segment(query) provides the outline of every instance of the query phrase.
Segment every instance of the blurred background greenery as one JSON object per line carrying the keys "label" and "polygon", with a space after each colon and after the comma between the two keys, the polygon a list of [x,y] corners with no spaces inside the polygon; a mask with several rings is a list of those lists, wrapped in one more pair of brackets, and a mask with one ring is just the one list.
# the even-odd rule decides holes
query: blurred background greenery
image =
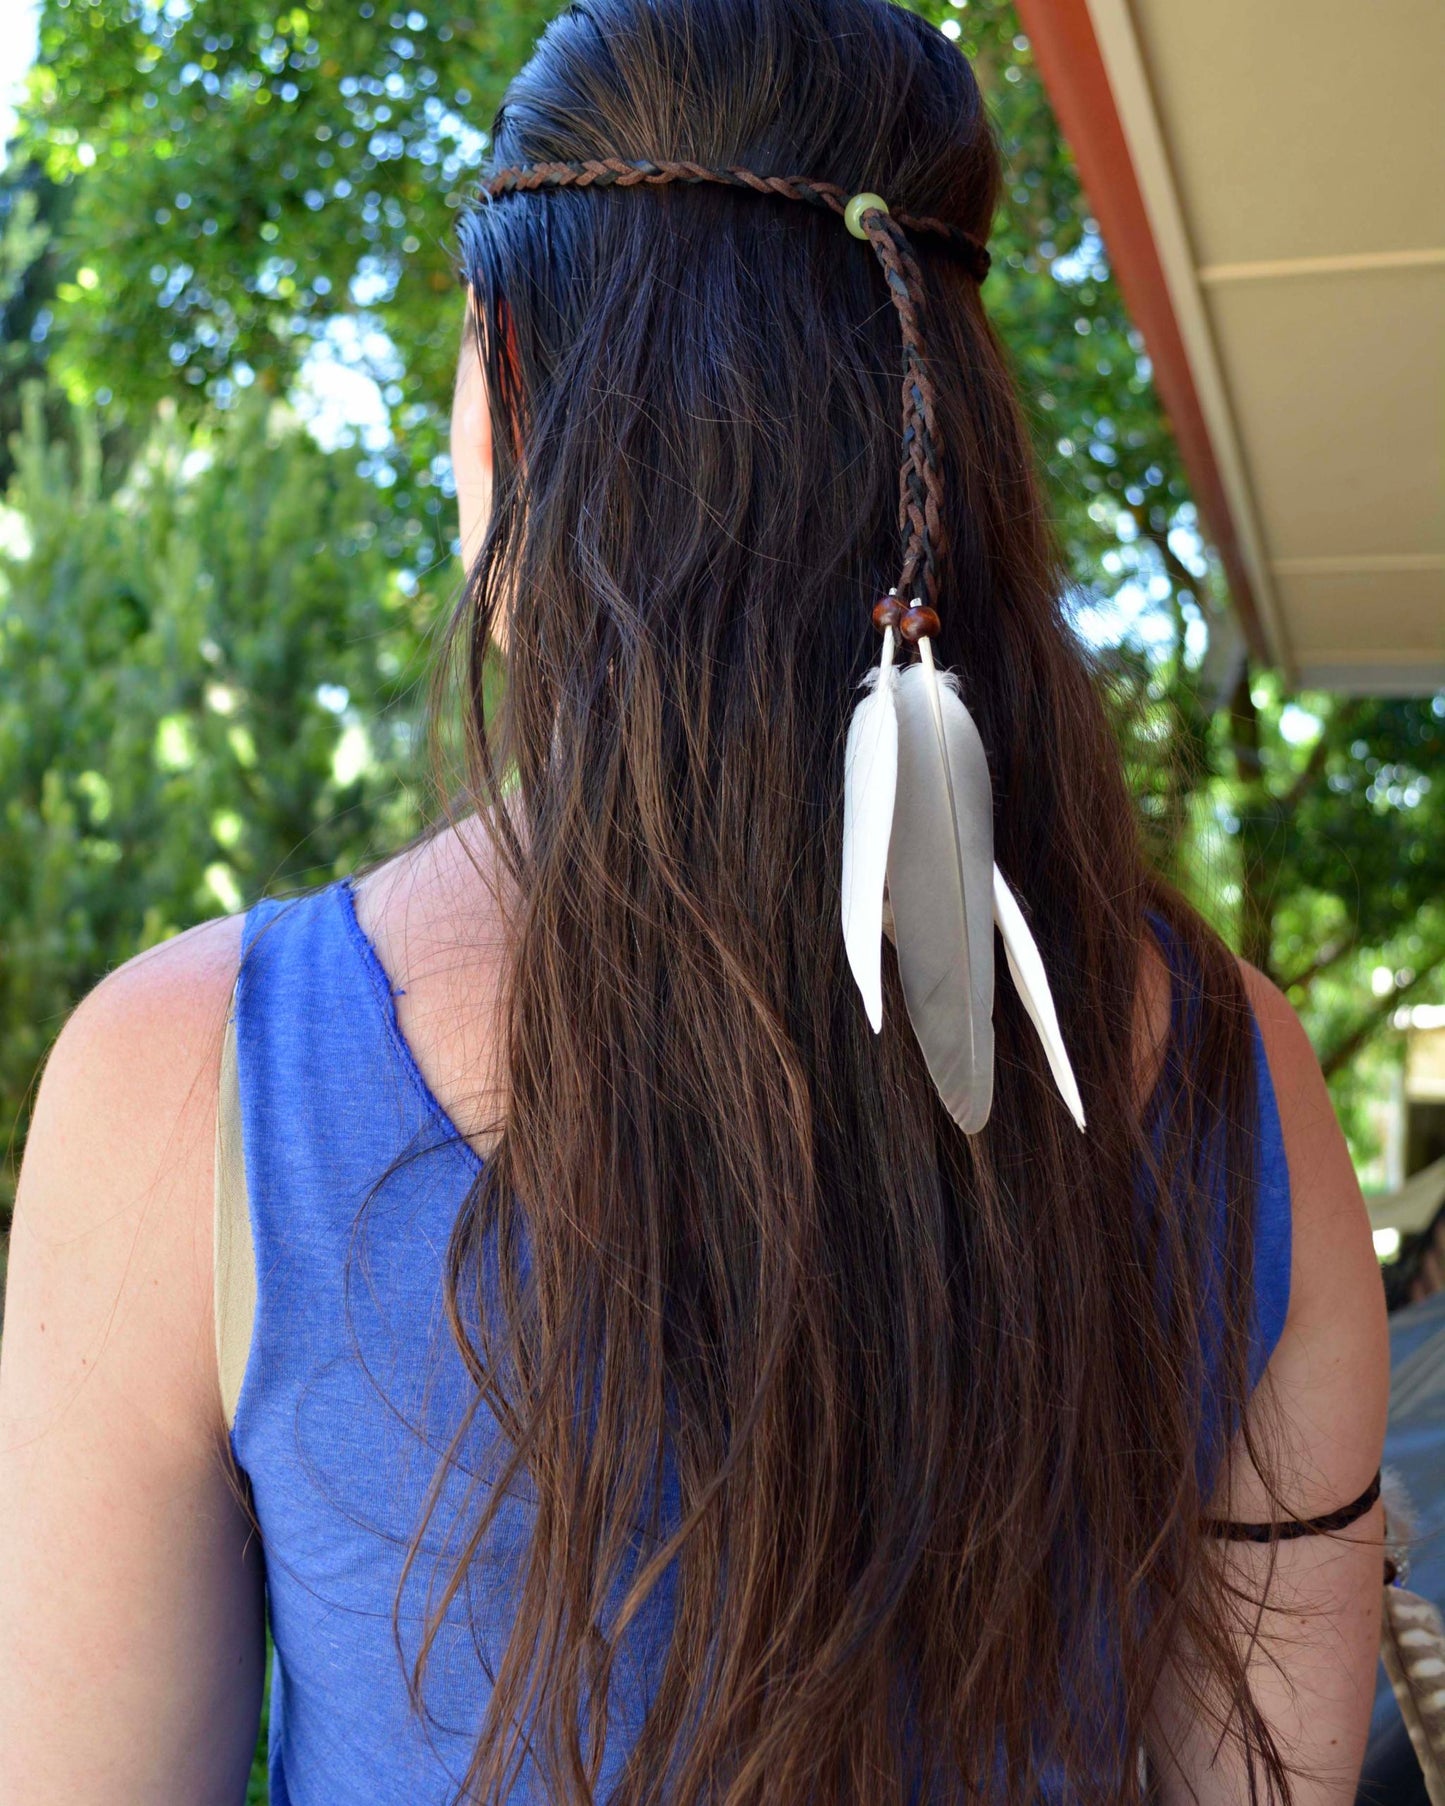
{"label": "blurred background greenery", "polygon": [[[553,7],[533,0],[269,3],[261,0],[40,0],[37,56],[19,102],[0,178],[0,1133],[4,1221],[38,1068],[67,1011],[90,984],[141,947],[279,886],[323,880],[398,842],[430,806],[417,755],[427,650],[458,586],[445,429],[461,314],[450,237],[485,150],[493,107]],[[1152,380],[1012,7],[1005,0],[925,1],[922,7],[975,60],[1012,170],[987,299],[1017,365],[1073,575],[1077,629],[1097,653],[1157,860],[1304,1012],[1367,1182],[1382,1169],[1375,1105],[1399,1060],[1398,1009],[1445,996],[1445,701],[1362,701],[1293,693],[1245,657]]]}

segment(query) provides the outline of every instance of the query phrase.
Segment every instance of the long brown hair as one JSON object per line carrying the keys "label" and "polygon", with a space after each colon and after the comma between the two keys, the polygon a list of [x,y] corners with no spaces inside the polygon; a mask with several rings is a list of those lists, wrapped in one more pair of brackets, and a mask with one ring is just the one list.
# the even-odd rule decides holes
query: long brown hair
{"label": "long brown hair", "polygon": [[[476,1387],[470,1433],[494,1416],[505,1454],[435,1592],[433,1629],[466,1593],[508,1491],[526,1495],[535,1520],[465,1797],[500,1802],[524,1772],[550,1801],[677,1804],[1036,1798],[1052,1774],[1082,1803],[1142,1799],[1134,1757],[1166,1651],[1190,1648],[1200,1702],[1222,1699],[1272,1798],[1289,1794],[1278,1755],[1251,1702],[1233,1606],[1197,1532],[1206,1497],[1248,1393],[1255,1079],[1248,1002],[1223,944],[1147,871],[1095,677],[1063,611],[1066,592],[1004,356],[970,271],[920,245],[937,416],[946,452],[938,656],[959,673],[993,771],[998,862],[1024,900],[1052,979],[1091,1125],[1080,1139],[1011,987],[998,987],[996,1103],[985,1132],[966,1138],[941,1110],[913,1039],[890,955],[881,1038],[867,1026],[839,935],[842,756],[847,718],[877,645],[869,608],[897,570],[900,342],[877,262],[832,216],[753,192],[680,187],[511,194],[466,215],[460,237],[493,411],[494,514],[449,633],[450,666],[466,698],[471,796],[491,827],[514,916],[505,1010],[505,1120],[453,1233],[447,1282],[454,1329]],[[552,22],[494,124],[495,165],[644,157],[817,178],[987,237],[1001,182],[998,152],[968,63],[930,24],[884,0],[580,0]],[[1148,1107],[1140,1106],[1138,990],[1151,913],[1193,979]],[[647,1682],[626,1737],[615,1726],[642,1662]],[[500,707],[487,704],[494,639],[505,645]]]}

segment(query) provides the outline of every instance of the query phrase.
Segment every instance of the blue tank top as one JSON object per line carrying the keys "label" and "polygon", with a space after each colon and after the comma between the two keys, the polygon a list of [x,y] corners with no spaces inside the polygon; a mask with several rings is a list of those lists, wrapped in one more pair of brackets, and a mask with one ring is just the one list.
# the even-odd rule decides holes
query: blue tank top
{"label": "blue tank top", "polygon": [[[249,1482],[263,1545],[273,1657],[269,1757],[272,1806],[444,1806],[460,1788],[510,1619],[508,1552],[525,1550],[529,1519],[523,1500],[509,1499],[469,1599],[447,1617],[432,1659],[423,1714],[413,1709],[405,1682],[449,1526],[466,1520],[471,1488],[486,1483],[488,1456],[479,1444],[451,1463],[425,1550],[404,1581],[405,1556],[468,1387],[442,1311],[444,1257],[455,1214],[481,1162],[430,1091],[399,1028],[389,978],[359,924],[347,879],[289,899],[264,899],[246,912],[236,1004],[237,1068],[257,1281],[255,1321],[232,1433],[233,1454]],[[1252,1378],[1261,1374],[1285,1322],[1290,1274],[1290,1195],[1275,1097],[1256,1026],[1260,1121]],[[647,1645],[661,1640],[670,1603],[662,1586],[634,1630],[635,1654],[620,1668],[599,1798],[617,1775],[647,1706]],[[524,1770],[514,1798],[542,1800],[535,1773]]]}

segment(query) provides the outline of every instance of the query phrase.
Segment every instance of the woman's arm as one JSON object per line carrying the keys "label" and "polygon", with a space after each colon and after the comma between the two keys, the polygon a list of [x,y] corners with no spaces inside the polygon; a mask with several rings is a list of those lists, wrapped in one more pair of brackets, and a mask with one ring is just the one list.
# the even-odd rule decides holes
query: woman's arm
{"label": "woman's arm", "polygon": [[70,1017],[48,1059],[24,1158],[11,1245],[0,1398],[0,1799],[32,1806],[129,1806],[162,1801],[237,1806],[243,1799],[258,1720],[264,1640],[261,1572],[255,1534],[229,1482],[212,1331],[212,1199],[216,1088],[224,1017],[239,954],[239,917],[208,924],[144,954],[104,980]]}
{"label": "woman's arm", "polygon": [[[1251,1427],[1272,1456],[1287,1507],[1303,1517],[1322,1515],[1356,1499],[1380,1465],[1388,1394],[1389,1358],[1383,1290],[1363,1201],[1318,1063],[1291,1006],[1263,976],[1246,966],[1245,979],[1261,1028],[1279,1105],[1291,1183],[1293,1247],[1290,1305],[1285,1329],[1256,1395]],[[1250,1672],[1255,1698],[1271,1724],[1294,1779],[1294,1806],[1353,1806],[1365,1746],[1376,1680],[1383,1571],[1381,1506],[1339,1534],[1280,1542]],[[1165,1805],[1234,1806],[1252,1796],[1232,1744],[1186,1708],[1186,1689],[1176,1675],[1161,1688],[1150,1752],[1161,1773]],[[1264,1521],[1281,1516],[1248,1458],[1240,1452],[1231,1489],[1212,1501],[1212,1513],[1233,1520]],[[1269,1550],[1246,1543],[1218,1543],[1218,1558],[1230,1577],[1258,1600],[1268,1572]]]}

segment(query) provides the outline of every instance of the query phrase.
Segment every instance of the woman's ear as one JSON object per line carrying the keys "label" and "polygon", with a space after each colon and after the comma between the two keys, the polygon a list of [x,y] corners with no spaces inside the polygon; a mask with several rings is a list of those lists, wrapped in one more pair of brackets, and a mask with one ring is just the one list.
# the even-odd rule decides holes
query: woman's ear
{"label": "woman's ear", "polygon": [[463,563],[469,568],[481,545],[491,514],[493,487],[493,452],[489,398],[472,304],[469,299],[466,326],[462,335],[451,421],[451,455],[456,492]]}

